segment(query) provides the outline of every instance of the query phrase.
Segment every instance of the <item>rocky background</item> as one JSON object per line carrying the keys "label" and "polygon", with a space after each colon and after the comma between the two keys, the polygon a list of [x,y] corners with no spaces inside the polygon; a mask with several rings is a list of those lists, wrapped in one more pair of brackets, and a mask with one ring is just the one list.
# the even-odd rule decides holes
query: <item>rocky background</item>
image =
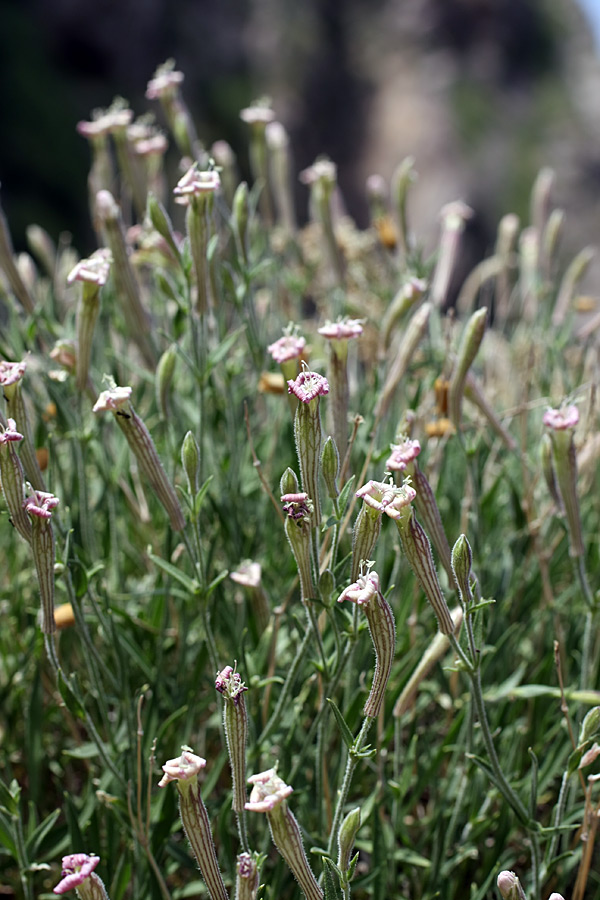
{"label": "rocky background", "polygon": [[[469,231],[472,258],[480,258],[492,245],[498,216],[513,210],[527,221],[529,188],[541,165],[557,169],[556,201],[567,211],[565,251],[594,241],[600,220],[600,67],[589,22],[575,0],[302,0],[23,0],[0,0],[0,177],[3,203],[19,250],[23,248],[25,226],[35,220],[55,235],[66,229],[92,244],[86,205],[87,143],[74,132],[76,122],[121,93],[138,114],[152,107],[144,98],[145,85],[157,65],[171,55],[186,75],[184,91],[205,144],[224,137],[240,154],[243,169],[246,164],[246,131],[237,111],[258,95],[270,94],[279,117],[291,131],[298,171],[324,152],[336,161],[347,207],[361,226],[368,223],[363,181],[374,171],[388,179],[400,158],[414,155],[420,179],[413,195],[412,222],[433,244],[437,211],[444,202],[460,197],[477,210]],[[306,215],[306,189],[298,185],[300,213]]]}

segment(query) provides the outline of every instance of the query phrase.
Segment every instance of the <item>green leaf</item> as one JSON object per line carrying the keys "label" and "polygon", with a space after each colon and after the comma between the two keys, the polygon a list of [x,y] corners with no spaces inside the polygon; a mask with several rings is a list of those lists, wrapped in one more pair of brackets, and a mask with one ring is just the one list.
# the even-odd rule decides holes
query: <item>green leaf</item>
{"label": "green leaf", "polygon": [[325,856],[323,859],[323,868],[324,874],[323,878],[324,900],[343,900],[343,896],[340,889],[339,884],[341,880],[339,870],[335,865],[330,858]]}
{"label": "green leaf", "polygon": [[95,743],[87,742],[79,746],[71,749],[62,750],[62,754],[65,756],[77,759],[90,759],[96,757],[99,751]]}
{"label": "green leaf", "polygon": [[352,476],[345,484],[340,493],[338,504],[339,511],[341,520],[345,514],[355,479],[355,475]]}
{"label": "green leaf", "polygon": [[39,849],[47,834],[51,831],[55,824],[61,813],[61,809],[56,809],[37,827],[26,843],[28,859],[37,859]]}
{"label": "green leaf", "polygon": [[206,598],[208,598],[215,589],[229,574],[229,570],[224,570],[218,574],[209,585],[206,591]]}
{"label": "green leaf", "polygon": [[148,551],[148,555],[152,562],[153,562],[166,573],[181,584],[191,595],[195,595],[199,593],[200,589],[199,583],[181,571],[175,566],[169,562],[154,554],[149,546]]}
{"label": "green leaf", "polygon": [[332,709],[344,741],[349,750],[354,746],[354,738],[342,714],[336,704],[331,698],[327,698],[327,701]]}
{"label": "green leaf", "polygon": [[3,812],[0,812],[0,846],[4,846],[11,855],[15,861],[18,861],[18,853],[16,841],[14,834],[14,829],[9,819],[5,816]]}
{"label": "green leaf", "polygon": [[194,499],[193,510],[194,518],[196,518],[199,514],[200,509],[204,500],[210,484],[214,476],[210,475],[203,484],[198,491]]}

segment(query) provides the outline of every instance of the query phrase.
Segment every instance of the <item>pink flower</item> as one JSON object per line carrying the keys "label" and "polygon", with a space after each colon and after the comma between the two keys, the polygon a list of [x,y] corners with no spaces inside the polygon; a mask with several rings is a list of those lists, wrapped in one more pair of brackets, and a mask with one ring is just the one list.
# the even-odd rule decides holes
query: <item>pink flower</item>
{"label": "pink flower", "polygon": [[72,889],[80,886],[92,873],[97,866],[100,860],[99,856],[82,853],[76,853],[62,858],[62,879],[59,883],[52,891],[56,894],[62,894]]}
{"label": "pink flower", "polygon": [[305,338],[297,336],[293,334],[289,334],[283,336],[267,348],[273,359],[276,363],[280,364],[301,356],[306,344]]}
{"label": "pink flower", "polygon": [[175,198],[175,202],[181,205],[189,205],[190,198],[196,196],[213,193],[220,188],[220,178],[219,174],[215,169],[211,170],[199,171],[197,163],[194,163],[177,184],[173,191]]}
{"label": "pink flower", "polygon": [[318,333],[329,340],[347,340],[359,337],[363,332],[363,320],[344,318],[335,323],[328,322],[322,327],[318,329]]}
{"label": "pink flower", "polygon": [[83,120],[77,123],[76,129],[79,134],[88,139],[103,136],[126,128],[130,124],[133,118],[133,111],[125,106],[125,101],[115,101],[109,109],[105,110],[96,110],[93,115],[93,120],[88,122]]}
{"label": "pink flower", "polygon": [[108,277],[112,260],[112,255],[109,249],[105,248],[97,249],[89,258],[79,261],[71,271],[67,277],[67,283],[70,284],[77,280],[94,284],[101,286],[105,285]]}
{"label": "pink flower", "polygon": [[261,565],[257,562],[249,560],[245,560],[239,565],[237,570],[230,573],[230,577],[234,582],[243,586],[255,588],[259,586],[261,582]]}
{"label": "pink flower", "polygon": [[325,377],[311,371],[305,370],[298,375],[295,380],[288,380],[288,393],[293,394],[302,402],[308,403],[320,395],[326,395],[329,391],[329,384]]}
{"label": "pink flower", "polygon": [[384,512],[391,518],[397,521],[400,517],[402,508],[409,505],[416,498],[416,492],[411,486],[405,483],[400,487],[396,487],[390,482],[379,482],[371,480],[356,492],[356,496],[363,499],[368,506],[382,513]]}
{"label": "pink flower", "polygon": [[0,361],[0,385],[6,387],[18,383],[22,378],[27,368],[27,364],[25,360],[17,362]]}
{"label": "pink flower", "polygon": [[391,446],[392,453],[386,462],[386,469],[392,471],[403,471],[409,463],[413,461],[419,454],[421,450],[420,443],[418,440],[407,439],[400,444]]}
{"label": "pink flower", "polygon": [[217,691],[227,696],[237,707],[241,694],[248,689],[242,681],[240,674],[234,671],[233,667],[227,665],[222,671],[217,674],[215,682],[215,687]]}
{"label": "pink flower", "polygon": [[313,509],[313,505],[309,498],[308,494],[304,492],[288,493],[280,496],[283,504],[283,512],[290,518],[294,520],[302,520],[309,517]]}
{"label": "pink flower", "polygon": [[93,412],[108,411],[116,412],[128,403],[133,389],[129,386],[120,387],[115,385],[115,386],[101,393],[93,407]]}
{"label": "pink flower", "polygon": [[357,582],[348,586],[340,595],[337,602],[342,602],[346,600],[362,605],[368,604],[371,599],[379,593],[379,578],[376,572],[370,572],[365,575],[360,575]]}
{"label": "pink flower", "polygon": [[571,405],[565,408],[557,409],[550,408],[543,414],[543,424],[555,430],[564,430],[568,428],[573,428],[579,423],[579,410],[575,405]]}
{"label": "pink flower", "polygon": [[194,754],[190,748],[182,747],[182,755],[178,758],[168,760],[162,767],[164,774],[157,786],[164,787],[172,781],[190,781],[197,777],[198,773],[206,766],[206,760]]}
{"label": "pink flower", "polygon": [[23,435],[16,430],[16,424],[14,419],[8,418],[7,422],[7,426],[0,434],[0,445],[6,443],[13,441],[18,441],[23,440]]}
{"label": "pink flower", "polygon": [[52,515],[52,511],[59,505],[59,498],[48,492],[38,491],[33,490],[31,495],[24,501],[24,508],[30,515],[44,519],[50,519]]}
{"label": "pink flower", "polygon": [[293,792],[293,788],[285,784],[277,774],[276,769],[274,768],[250,777],[247,781],[253,785],[249,800],[245,805],[245,810],[260,812],[268,812],[272,810]]}
{"label": "pink flower", "polygon": [[166,96],[172,96],[176,94],[180,85],[184,79],[183,73],[174,69],[174,60],[170,60],[157,68],[153,78],[148,83],[146,93],[146,99],[160,99]]}

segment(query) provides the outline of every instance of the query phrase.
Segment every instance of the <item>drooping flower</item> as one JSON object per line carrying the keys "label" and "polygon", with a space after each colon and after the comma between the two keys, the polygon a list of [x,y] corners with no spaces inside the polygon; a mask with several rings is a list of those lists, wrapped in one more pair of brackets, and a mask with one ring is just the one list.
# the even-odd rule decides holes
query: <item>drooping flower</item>
{"label": "drooping flower", "polygon": [[174,69],[174,61],[170,60],[157,69],[154,76],[148,83],[145,95],[147,99],[161,99],[166,95],[171,95],[176,94],[180,86],[184,80],[184,74]]}
{"label": "drooping flower", "polygon": [[37,518],[48,519],[52,518],[52,512],[59,504],[59,499],[51,493],[33,490],[29,497],[25,500],[24,507],[29,514]]}
{"label": "drooping flower", "polygon": [[83,853],[76,853],[63,857],[62,862],[62,880],[53,888],[53,893],[60,895],[76,888],[80,889],[86,880],[92,876],[102,887],[102,893],[105,894],[102,883],[98,877],[92,874],[100,861],[100,857],[96,855],[91,855]]}
{"label": "drooping flower", "polygon": [[93,407],[93,412],[108,411],[116,412],[128,406],[128,403],[132,393],[132,388],[129,386],[118,386],[114,386],[100,393],[99,397]]}
{"label": "drooping flower", "polygon": [[22,379],[27,367],[27,362],[24,360],[20,362],[11,362],[3,360],[0,363],[0,386],[5,388],[17,383]]}
{"label": "drooping flower", "polygon": [[261,582],[261,566],[258,562],[250,560],[244,560],[238,567],[236,571],[230,572],[229,577],[236,583],[246,587],[255,588],[259,586]]}
{"label": "drooping flower", "polygon": [[361,605],[368,604],[371,599],[379,593],[379,578],[376,572],[370,571],[365,575],[360,575],[357,582],[350,585],[343,590],[338,599],[338,603],[346,600]]}
{"label": "drooping flower", "polygon": [[353,319],[345,317],[335,322],[327,322],[325,325],[318,329],[318,333],[327,339],[333,341],[348,340],[360,337],[363,332],[363,328],[364,320],[357,319]]}
{"label": "drooping flower", "polygon": [[67,283],[71,284],[75,281],[80,281],[101,286],[105,285],[109,275],[112,258],[111,251],[107,248],[100,248],[92,253],[90,257],[80,260],[69,273],[67,277]]}
{"label": "drooping flower", "polygon": [[228,665],[221,672],[217,673],[215,681],[215,687],[217,691],[224,695],[229,699],[237,706],[242,698],[242,693],[248,690],[243,682],[239,673],[235,671],[233,667]]}

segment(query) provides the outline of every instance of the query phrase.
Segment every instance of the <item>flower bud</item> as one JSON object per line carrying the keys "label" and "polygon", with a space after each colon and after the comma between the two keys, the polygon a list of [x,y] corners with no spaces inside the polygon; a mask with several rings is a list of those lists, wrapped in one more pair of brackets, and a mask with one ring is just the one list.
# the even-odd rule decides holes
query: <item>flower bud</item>
{"label": "flower bud", "polygon": [[216,676],[215,687],[225,698],[223,714],[223,721],[232,776],[232,808],[236,814],[240,814],[244,811],[246,800],[246,765],[245,758],[248,727],[247,713],[243,694],[247,689],[240,676],[231,666],[227,666]]}
{"label": "flower bud", "polygon": [[448,389],[448,407],[449,417],[454,425],[458,429],[461,419],[462,403],[466,378],[469,369],[476,356],[484,336],[487,320],[487,307],[476,311],[470,318],[465,328],[458,352],[455,366]]}
{"label": "flower bud", "polygon": [[470,579],[472,564],[472,551],[469,543],[465,535],[462,533],[455,543],[452,552],[452,568],[455,580],[457,585],[464,605],[466,606],[471,598]]}
{"label": "flower bud", "polygon": [[259,885],[259,873],[257,864],[254,858],[248,853],[245,852],[237,856],[236,869],[236,900],[255,900]]}
{"label": "flower bud", "polygon": [[329,436],[324,444],[321,463],[322,467],[322,472],[328,495],[333,500],[337,499],[339,492],[337,481],[340,465],[339,456],[336,444],[333,437]]}
{"label": "flower bud", "polygon": [[593,738],[600,730],[600,706],[597,706],[588,711],[582,723],[580,731],[579,740],[580,745]]}
{"label": "flower bud", "polygon": [[237,249],[242,260],[247,263],[247,229],[249,216],[248,187],[246,183],[242,182],[238,186],[234,194],[232,212],[232,221]]}
{"label": "flower bud", "polygon": [[344,874],[347,870],[350,863],[350,859],[356,836],[361,825],[361,815],[360,806],[349,812],[343,820],[338,833],[338,867]]}
{"label": "flower bud", "polygon": [[503,900],[526,900],[526,896],[516,875],[510,871],[502,871],[498,876],[497,881],[497,885]]}
{"label": "flower bud", "polygon": [[319,578],[319,594],[323,602],[327,603],[329,600],[335,589],[335,578],[331,570],[327,568],[321,574]]}
{"label": "flower bud", "polygon": [[168,244],[177,259],[181,256],[175,239],[171,219],[163,206],[153,193],[149,192],[147,199],[147,215],[156,231],[161,235]]}
{"label": "flower bud", "polygon": [[280,481],[280,491],[281,495],[287,494],[298,493],[299,487],[298,478],[292,469],[288,467],[283,474]]}

